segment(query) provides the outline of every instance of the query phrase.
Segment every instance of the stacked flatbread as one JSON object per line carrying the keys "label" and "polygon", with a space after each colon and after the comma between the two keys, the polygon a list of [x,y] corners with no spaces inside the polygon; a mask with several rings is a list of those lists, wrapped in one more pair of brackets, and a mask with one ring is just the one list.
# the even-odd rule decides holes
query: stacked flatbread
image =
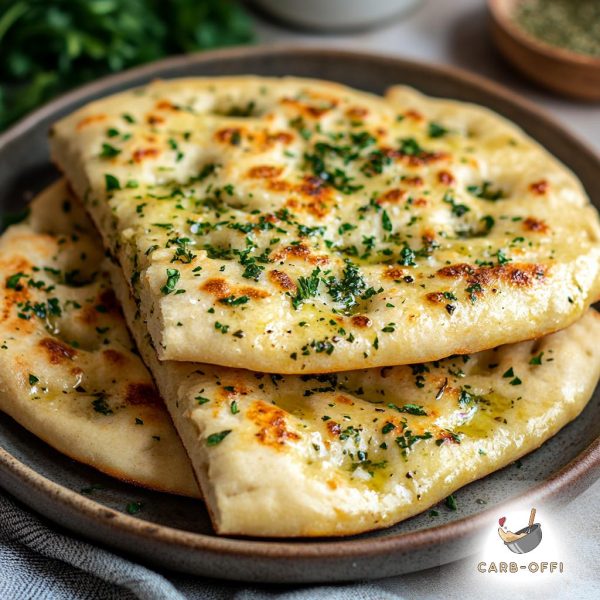
{"label": "stacked flatbread", "polygon": [[[63,259],[103,282],[108,275],[141,356],[154,379],[182,441],[218,533],[263,536],[344,535],[386,526],[423,511],[460,487],[535,449],[581,412],[600,377],[599,318],[589,306],[600,297],[600,224],[576,177],[511,123],[480,107],[424,97],[412,90],[397,87],[381,98],[322,81],[237,77],[161,82],[92,103],[59,122],[52,131],[52,154],[74,190],[68,206],[81,202],[102,236],[100,242],[79,210],[63,215],[66,230],[84,233],[94,251],[82,257],[63,244]],[[123,395],[134,370],[95,371],[94,384],[69,395],[69,404],[88,413],[68,412],[71,434],[77,436],[78,421],[104,435],[128,435],[135,410]],[[43,437],[44,428],[30,423],[31,404],[57,401],[53,370],[41,368],[48,355],[38,351],[24,366],[18,349],[8,354],[14,372],[3,376],[5,410]],[[5,315],[27,300],[14,300],[12,282],[31,295],[45,294],[45,316],[31,315],[37,333],[15,334],[15,346],[39,344],[54,325],[47,282],[37,286],[29,250],[19,246],[24,266],[6,266]],[[15,231],[42,240],[49,236],[35,216],[69,191],[60,187],[36,203],[29,221],[6,234],[0,260],[13,255]],[[59,326],[62,389],[75,389],[64,372],[75,373],[85,358]],[[196,496],[185,458],[171,453],[182,479],[161,487]],[[104,359],[97,333],[86,331],[94,363]],[[126,355],[140,368],[135,377],[150,380],[138,357]],[[94,393],[101,389],[104,412],[97,413]],[[113,261],[99,262],[103,244]],[[45,375],[27,380],[32,368]],[[173,435],[162,413],[160,424]],[[54,256],[42,259],[54,269]],[[166,465],[157,463],[156,480]]]}

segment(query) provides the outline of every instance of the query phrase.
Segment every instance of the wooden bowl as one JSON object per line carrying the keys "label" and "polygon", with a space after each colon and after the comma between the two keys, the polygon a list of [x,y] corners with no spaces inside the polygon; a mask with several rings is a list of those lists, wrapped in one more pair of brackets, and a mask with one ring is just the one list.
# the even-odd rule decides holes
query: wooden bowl
{"label": "wooden bowl", "polygon": [[575,98],[591,101],[600,101],[600,59],[553,46],[542,41],[529,34],[514,21],[513,16],[518,5],[522,0],[487,0],[491,18],[491,30],[493,39],[499,50],[517,69],[538,83],[558,93]]}

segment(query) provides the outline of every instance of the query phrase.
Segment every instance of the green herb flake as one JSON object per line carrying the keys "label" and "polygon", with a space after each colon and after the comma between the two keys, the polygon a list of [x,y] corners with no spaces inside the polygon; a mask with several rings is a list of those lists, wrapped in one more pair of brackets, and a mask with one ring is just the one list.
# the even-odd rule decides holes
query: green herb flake
{"label": "green herb flake", "polygon": [[230,434],[232,430],[223,430],[223,431],[211,434],[206,438],[206,442],[208,446],[215,446],[219,444]]}
{"label": "green herb flake", "polygon": [[429,137],[434,138],[438,138],[442,137],[447,134],[449,130],[443,126],[435,122],[430,122],[428,126],[428,133]]}
{"label": "green herb flake", "polygon": [[106,191],[109,192],[121,189],[120,183],[118,179],[114,176],[110,174],[105,174],[105,181]]}
{"label": "green herb flake", "polygon": [[138,514],[141,510],[143,506],[142,502],[137,501],[133,501],[135,502],[129,502],[126,506],[125,510],[129,515],[133,515]]}
{"label": "green herb flake", "polygon": [[113,158],[117,156],[121,153],[121,150],[107,143],[102,143],[102,149],[100,153],[100,158]]}
{"label": "green herb flake", "polygon": [[428,414],[422,406],[414,404],[406,404],[399,406],[393,403],[389,403],[387,406],[390,408],[402,413],[405,413],[417,416],[427,416]]}
{"label": "green herb flake", "polygon": [[236,297],[233,295],[223,298],[219,299],[219,302],[228,306],[237,306],[245,304],[249,302],[250,298],[247,296],[242,296]]}
{"label": "green herb flake", "polygon": [[530,365],[541,365],[544,352],[542,351],[541,353],[531,358],[529,362]]}
{"label": "green herb flake", "polygon": [[391,232],[393,228],[393,226],[389,216],[386,210],[385,209],[382,213],[382,226],[385,231]]}
{"label": "green herb flake", "polygon": [[180,277],[180,272],[176,269],[168,268],[166,269],[167,279],[165,285],[161,288],[161,292],[165,295],[172,293],[175,289]]}
{"label": "green herb flake", "polygon": [[445,506],[452,511],[456,511],[458,508],[457,500],[453,494],[450,494],[445,500]]}

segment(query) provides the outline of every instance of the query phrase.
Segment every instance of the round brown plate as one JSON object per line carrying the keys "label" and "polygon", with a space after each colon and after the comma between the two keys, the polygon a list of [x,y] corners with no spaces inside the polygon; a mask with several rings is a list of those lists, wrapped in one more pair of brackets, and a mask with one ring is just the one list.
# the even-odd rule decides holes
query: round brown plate
{"label": "round brown plate", "polygon": [[[600,395],[598,391],[581,416],[536,451],[516,463],[457,492],[458,510],[452,511],[442,504],[436,517],[427,512],[388,529],[343,539],[291,540],[259,540],[216,537],[201,502],[143,490],[112,480],[53,451],[6,416],[0,415],[0,485],[39,513],[83,536],[154,565],[212,577],[263,582],[301,582],[334,581],[384,577],[422,569],[461,558],[477,550],[477,537],[484,528],[493,527],[506,502],[518,502],[520,506],[546,507],[551,503],[566,503],[600,477]],[[95,82],[62,97],[29,116],[0,137],[0,210],[13,211],[58,175],[48,160],[47,132],[51,123],[88,101],[160,77],[201,76],[240,74],[308,76],[334,80],[377,93],[396,83],[409,84],[431,95],[472,101],[494,109],[520,125],[577,173],[596,205],[600,207],[600,188],[597,184],[600,159],[584,145],[533,106],[499,86],[463,72],[376,55],[318,49],[271,47],[235,49],[168,59]],[[126,513],[129,502],[141,502],[141,509],[134,517]]]}

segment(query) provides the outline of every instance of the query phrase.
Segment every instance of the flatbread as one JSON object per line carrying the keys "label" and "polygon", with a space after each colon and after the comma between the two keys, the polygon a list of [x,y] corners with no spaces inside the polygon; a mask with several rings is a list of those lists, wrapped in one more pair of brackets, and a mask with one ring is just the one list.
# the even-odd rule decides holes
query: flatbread
{"label": "flatbread", "polygon": [[22,223],[9,228],[0,239],[0,408],[31,432],[62,453],[117,478],[149,488],[194,497],[200,496],[190,463],[149,373],[136,351],[102,265],[104,260],[101,243],[82,207],[68,195],[66,185],[62,182],[51,187],[33,202],[29,217]]}
{"label": "flatbread", "polygon": [[204,362],[278,373],[326,372],[421,362],[541,336],[572,324],[600,294],[600,228],[597,214],[574,175],[513,124],[482,107],[425,97],[404,88],[393,90],[386,99],[327,82],[289,78],[232,77],[158,82],[91,103],[55,125],[51,141],[53,157],[81,197],[133,289],[160,360]]}
{"label": "flatbread", "polygon": [[461,487],[499,469],[540,446],[580,413],[592,394],[600,374],[600,315],[592,310],[567,329],[544,338],[430,363],[329,374],[299,376],[267,374],[200,364],[158,360],[121,270],[113,266],[110,271],[114,286],[139,349],[153,374],[192,462],[217,533],[277,537],[349,535],[385,527],[422,512]]}
{"label": "flatbread", "polygon": [[[306,536],[351,534],[386,526],[421,512],[460,487],[503,466],[539,446],[583,410],[600,374],[600,353],[596,341],[600,332],[600,317],[592,310],[568,329],[539,340],[427,364],[318,375],[287,376],[158,359],[120,268],[109,262],[109,272],[142,355],[152,371],[192,461],[217,533],[261,536]],[[77,268],[79,281],[98,269],[101,244],[81,228],[86,221],[74,198],[66,200],[70,210],[63,214],[64,189],[59,186],[34,203],[32,233],[16,236],[23,225],[11,229],[0,244],[0,258],[10,249],[27,247],[25,262],[44,265],[58,247],[61,253],[49,264],[65,273]],[[65,351],[73,347],[64,340],[77,340],[80,346],[72,360],[104,389],[115,375],[129,382],[137,369],[132,362],[125,378],[121,369],[103,367],[101,354],[91,352],[99,340],[64,328],[75,325],[84,307],[97,307],[98,288],[63,288],[60,283],[51,296],[61,297],[58,342]],[[138,431],[130,422],[147,406],[122,406],[114,393],[108,398],[110,415],[89,408],[94,399],[81,392],[68,396],[82,408],[83,417],[63,435],[77,443],[74,431],[90,426],[88,438],[99,438],[98,426],[125,414],[126,435],[116,437],[114,427],[99,449],[111,445],[140,465],[145,461],[143,452],[128,453]],[[18,373],[7,383],[22,386],[38,410],[48,400],[32,398],[27,378],[35,367],[36,386],[65,380],[65,366],[38,360],[21,364],[25,357],[35,357],[38,345],[33,340],[3,372]],[[97,327],[111,326],[110,347],[138,362],[137,356],[125,353],[130,344],[116,313],[99,311]],[[39,233],[46,228],[51,214],[64,239]],[[39,435],[55,431],[65,421],[64,416],[55,423],[46,419]],[[85,289],[76,299],[83,307],[72,312],[64,300]],[[37,326],[42,339],[49,333],[33,318],[25,322]],[[43,293],[23,278],[26,293]],[[96,360],[93,371],[85,370],[84,347],[86,360]],[[13,337],[27,340],[20,329]],[[12,269],[27,269],[12,263]]]}

